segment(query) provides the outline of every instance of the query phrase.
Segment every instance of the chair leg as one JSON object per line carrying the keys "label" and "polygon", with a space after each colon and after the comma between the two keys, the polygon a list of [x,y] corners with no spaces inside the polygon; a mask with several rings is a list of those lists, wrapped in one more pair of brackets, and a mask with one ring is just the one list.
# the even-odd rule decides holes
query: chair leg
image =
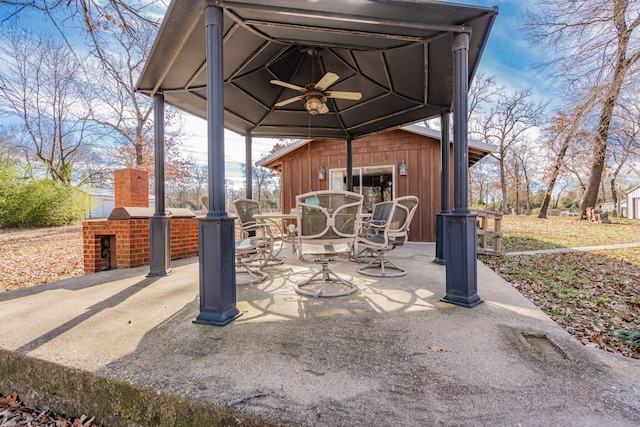
{"label": "chair leg", "polygon": [[272,236],[269,238],[271,243],[271,247],[270,251],[268,255],[269,259],[267,262],[267,266],[273,266],[280,265],[284,263],[284,259],[279,256],[281,252],[284,249],[286,242],[283,236],[277,237]]}
{"label": "chair leg", "polygon": [[375,256],[377,255],[374,255],[370,248],[364,248],[357,253],[357,255],[351,257],[351,261],[356,262],[359,264],[362,264],[366,258],[370,258]]}
{"label": "chair leg", "polygon": [[[342,278],[332,271],[328,266],[328,262],[322,262],[322,269],[311,276],[310,278],[296,284],[295,289],[296,292],[303,295],[315,297],[335,297],[348,295],[354,293],[357,289],[356,285]],[[333,291],[328,291],[324,288],[327,282],[341,284],[345,289]],[[317,282],[320,282],[320,287],[318,290],[306,289],[307,286],[313,285]],[[322,276],[319,279],[318,276]]]}
{"label": "chair leg", "polygon": [[248,265],[242,264],[236,264],[240,270],[236,269],[236,274],[241,274],[246,273],[249,277],[249,281],[240,283],[238,281],[235,285],[244,285],[255,284],[260,283],[265,280],[267,276],[264,272],[257,268],[253,268]]}
{"label": "chair leg", "polygon": [[[377,252],[378,256],[363,267],[356,270],[361,274],[376,277],[400,277],[407,274],[407,270],[397,265],[388,258],[386,257],[384,252]],[[396,272],[387,272],[385,268],[398,271]],[[367,269],[379,269],[379,271],[367,271]]]}
{"label": "chair leg", "polygon": [[268,254],[270,247],[261,241],[254,241],[241,248],[236,247],[236,274],[248,274],[249,280],[245,282],[236,282],[236,285],[246,285],[259,283],[265,280],[268,275],[261,270],[267,266],[269,258]]}

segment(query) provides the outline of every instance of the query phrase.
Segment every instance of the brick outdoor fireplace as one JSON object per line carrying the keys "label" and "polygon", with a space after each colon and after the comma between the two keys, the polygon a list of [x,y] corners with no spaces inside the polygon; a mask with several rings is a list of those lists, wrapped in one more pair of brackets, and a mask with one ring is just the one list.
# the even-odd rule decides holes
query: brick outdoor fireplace
{"label": "brick outdoor fireplace", "polygon": [[[149,209],[148,172],[136,169],[115,170],[114,178],[115,188],[115,207],[107,220],[83,221],[84,274],[113,269],[137,267],[148,264],[150,259],[149,219],[154,213],[153,207]],[[170,213],[171,259],[190,257],[198,255],[198,221],[189,209],[166,209]]]}

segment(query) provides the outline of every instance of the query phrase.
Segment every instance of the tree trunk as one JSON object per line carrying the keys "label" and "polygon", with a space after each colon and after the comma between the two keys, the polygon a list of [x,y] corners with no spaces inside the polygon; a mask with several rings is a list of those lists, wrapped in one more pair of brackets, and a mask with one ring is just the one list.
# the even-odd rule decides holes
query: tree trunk
{"label": "tree trunk", "polygon": [[507,193],[506,176],[504,164],[504,160],[500,158],[500,180],[501,184],[502,202],[502,214],[509,214],[507,199]]}
{"label": "tree trunk", "polygon": [[609,132],[614,110],[617,103],[626,72],[630,66],[638,59],[637,53],[628,61],[626,57],[628,44],[631,32],[626,26],[625,15],[628,5],[628,1],[615,1],[614,6],[614,16],[616,27],[618,31],[618,47],[614,72],[601,112],[595,137],[595,144],[589,179],[580,204],[580,219],[587,219],[586,212],[588,207],[595,208],[595,206],[605,164]]}
{"label": "tree trunk", "polygon": [[567,136],[564,141],[563,145],[554,163],[552,171],[552,175],[546,191],[544,199],[539,213],[537,218],[547,218],[547,212],[549,203],[551,199],[552,193],[564,160],[564,157],[568,149],[571,140],[571,136]]}
{"label": "tree trunk", "polygon": [[[612,197],[612,201],[614,205],[614,209],[617,211],[618,201],[617,193],[615,187],[615,182],[616,178],[614,176],[610,181],[610,186]],[[618,213],[620,213],[619,212],[615,212]]]}
{"label": "tree trunk", "polygon": [[143,148],[142,143],[138,143],[134,144],[135,149],[136,167],[138,167],[142,166],[144,160],[143,155]]}

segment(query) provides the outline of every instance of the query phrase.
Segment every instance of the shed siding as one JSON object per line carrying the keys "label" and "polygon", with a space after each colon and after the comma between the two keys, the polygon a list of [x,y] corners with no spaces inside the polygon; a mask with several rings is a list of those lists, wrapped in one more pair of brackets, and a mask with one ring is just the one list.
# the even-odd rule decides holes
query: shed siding
{"label": "shed siding", "polygon": [[[352,141],[353,168],[387,165],[394,165],[396,174],[394,185],[395,197],[414,195],[421,201],[411,226],[410,241],[435,241],[435,216],[440,210],[440,142],[435,139],[403,131],[393,131]],[[346,142],[342,140],[313,141],[281,157],[282,208],[284,213],[295,207],[295,195],[314,190],[328,189],[330,184],[329,169],[346,168]],[[404,159],[409,172],[407,176],[397,176],[397,168]],[[326,171],[326,178],[322,181],[318,180],[318,171],[321,165]]]}
{"label": "shed siding", "polygon": [[627,195],[627,217],[631,219],[640,219],[640,186],[630,191]]}

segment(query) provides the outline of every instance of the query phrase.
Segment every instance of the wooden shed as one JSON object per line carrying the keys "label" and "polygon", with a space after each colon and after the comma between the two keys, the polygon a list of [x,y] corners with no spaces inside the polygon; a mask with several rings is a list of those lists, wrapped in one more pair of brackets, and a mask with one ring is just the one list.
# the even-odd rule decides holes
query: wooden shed
{"label": "wooden shed", "polygon": [[[352,141],[353,165],[353,190],[365,196],[363,211],[370,211],[374,203],[406,195],[416,195],[420,201],[419,207],[411,226],[410,241],[435,241],[436,235],[435,215],[440,212],[441,171],[440,131],[417,125],[411,125],[402,128],[357,139]],[[256,165],[276,170],[281,176],[282,212],[288,212],[295,207],[295,196],[309,191],[329,189],[346,191],[346,144],[344,140],[300,140],[259,161]],[[470,166],[491,152],[496,147],[469,139],[469,162]]]}

